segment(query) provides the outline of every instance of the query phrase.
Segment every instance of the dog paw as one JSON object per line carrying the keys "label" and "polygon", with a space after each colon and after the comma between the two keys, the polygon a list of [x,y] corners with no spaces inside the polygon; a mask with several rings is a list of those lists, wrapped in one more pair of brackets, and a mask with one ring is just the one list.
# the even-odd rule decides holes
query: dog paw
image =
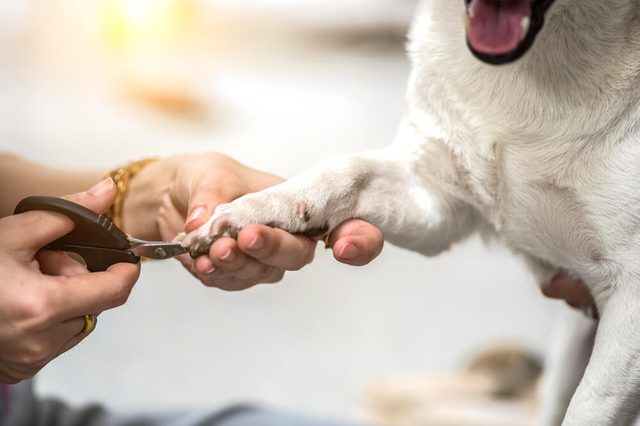
{"label": "dog paw", "polygon": [[260,193],[248,194],[230,203],[219,205],[210,219],[203,225],[186,236],[183,243],[190,251],[192,258],[208,253],[211,246],[217,239],[225,237],[237,238],[239,231],[251,224],[260,224],[282,229],[292,233],[298,233],[310,236],[319,236],[328,232],[328,227],[317,205],[304,197],[282,192],[266,191]]}

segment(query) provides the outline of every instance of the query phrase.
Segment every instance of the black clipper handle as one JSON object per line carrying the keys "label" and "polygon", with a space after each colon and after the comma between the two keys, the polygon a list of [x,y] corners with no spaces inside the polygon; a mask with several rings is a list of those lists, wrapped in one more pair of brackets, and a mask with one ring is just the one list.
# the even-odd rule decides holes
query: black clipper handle
{"label": "black clipper handle", "polygon": [[70,218],[75,226],[71,232],[47,245],[45,248],[76,253],[82,257],[91,272],[103,271],[113,264],[121,262],[138,263],[140,259],[129,251],[129,244],[127,235],[106,218],[80,205],[61,198],[46,196],[31,196],[20,201],[14,211],[14,215],[33,210],[46,210],[61,213]]}

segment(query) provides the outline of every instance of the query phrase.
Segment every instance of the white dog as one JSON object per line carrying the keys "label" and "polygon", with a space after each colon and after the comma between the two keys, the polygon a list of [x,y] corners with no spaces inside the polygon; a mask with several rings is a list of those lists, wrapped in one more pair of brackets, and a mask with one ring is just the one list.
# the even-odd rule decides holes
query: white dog
{"label": "white dog", "polygon": [[[293,232],[323,234],[350,218],[361,218],[378,226],[389,242],[428,255],[436,255],[476,231],[495,233],[516,251],[523,254],[542,283],[561,270],[580,278],[590,287],[601,316],[591,358],[584,374],[577,361],[566,361],[564,376],[555,381],[555,401],[540,418],[541,423],[585,426],[624,425],[635,420],[640,401],[640,0],[427,0],[420,5],[410,36],[410,53],[413,63],[406,114],[394,143],[388,148],[328,161],[280,185],[218,207],[211,221],[184,240],[194,254],[205,252],[214,239],[254,223],[268,224]],[[579,382],[567,410],[561,395],[571,395]]]}

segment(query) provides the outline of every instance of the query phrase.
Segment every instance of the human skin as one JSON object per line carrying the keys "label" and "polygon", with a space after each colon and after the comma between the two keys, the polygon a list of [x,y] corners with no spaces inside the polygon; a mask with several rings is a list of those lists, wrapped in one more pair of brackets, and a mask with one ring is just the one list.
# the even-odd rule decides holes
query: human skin
{"label": "human skin", "polygon": [[[0,383],[13,384],[32,377],[50,361],[76,345],[94,329],[85,330],[84,315],[96,315],[125,303],[140,273],[140,266],[124,263],[111,266],[107,271],[91,273],[81,264],[61,252],[41,249],[48,243],[68,233],[73,227],[71,220],[58,213],[35,210],[12,216],[14,205],[23,197],[35,194],[62,196],[102,214],[115,199],[115,185],[111,179],[100,180],[105,171],[64,171],[37,164],[7,153],[0,153],[0,214],[0,236],[3,241],[0,251],[0,334]],[[124,205],[123,218],[125,231],[136,236],[152,239],[169,239],[185,228],[186,212],[191,216],[187,228],[195,226],[214,210],[216,203],[228,201],[248,191],[274,184],[279,178],[243,166],[227,157],[212,154],[195,156],[175,156],[160,160],[133,178]],[[186,256],[180,261],[207,285],[229,290],[245,289],[261,282],[276,282],[288,270],[299,269],[312,260],[316,241],[263,227],[255,227],[244,232],[237,241],[220,241],[210,255],[194,261]],[[331,237],[337,258],[351,264],[366,263],[378,254],[382,246],[381,234],[371,225],[355,220],[347,223]],[[87,191],[77,191],[96,182],[100,182]],[[255,239],[262,239],[262,247],[256,247]],[[221,188],[219,180],[228,184]]]}
{"label": "human skin", "polygon": [[563,300],[572,307],[577,308],[594,303],[594,301],[590,291],[582,281],[574,279],[566,275],[561,274],[555,277],[541,288],[544,295],[550,298]]}
{"label": "human skin", "polygon": [[[57,213],[37,211],[11,216],[12,209],[22,197],[34,194],[62,195],[99,213],[104,212],[116,197],[112,180],[99,181],[106,171],[64,171],[37,164],[7,153],[0,153],[0,235],[4,240],[0,265],[0,278],[4,284],[0,290],[0,383],[14,383],[32,376],[53,359],[73,347],[90,333],[80,334],[84,326],[83,315],[100,313],[125,303],[140,271],[139,265],[116,264],[104,272],[90,273],[81,265],[62,253],[40,249],[46,244],[69,232],[73,225],[69,219]],[[281,178],[250,168],[219,153],[167,157],[147,166],[132,181],[123,209],[123,229],[138,238],[171,240],[178,232],[195,229],[208,219],[218,204],[228,202],[246,193],[257,191],[280,182]],[[237,239],[223,238],[212,245],[209,255],[194,260],[185,255],[179,259],[190,272],[206,285],[228,290],[242,290],[263,282],[275,282],[281,279],[285,271],[299,269],[312,260],[316,241],[260,225],[252,225],[241,231]],[[329,243],[337,260],[352,265],[365,265],[378,255],[384,244],[380,232],[370,224],[357,220],[348,220],[331,233]],[[590,292],[579,282],[560,275],[542,288],[545,295],[566,300],[573,307],[592,302]],[[80,191],[96,182],[101,182],[88,191]]]}
{"label": "human skin", "polygon": [[[171,240],[177,233],[199,226],[211,215],[217,204],[228,202],[246,193],[263,189],[281,181],[279,177],[248,167],[224,155],[215,153],[168,156],[149,165],[133,178],[123,208],[123,231],[139,238],[154,240]],[[286,270],[298,270],[313,260],[316,241],[263,226],[258,225],[242,230],[237,241],[226,238],[215,243],[208,258],[204,256],[194,261],[186,255],[179,259],[192,273],[206,285],[228,290],[242,290],[257,284],[279,281]],[[60,196],[81,191],[99,181],[107,170],[71,171],[52,168],[6,153],[0,153],[0,215],[9,215],[19,200],[27,195],[40,194]],[[338,261],[353,265],[364,265],[377,256],[382,249],[383,241],[381,234],[375,227],[359,220],[352,220],[346,222],[332,233],[329,240],[334,256]]]}
{"label": "human skin", "polygon": [[[143,169],[131,183],[130,192],[124,204],[123,229],[139,238],[171,240],[180,232],[195,229],[210,217],[218,204],[226,203],[247,193],[259,191],[282,181],[280,177],[248,167],[225,155],[214,153],[205,154],[173,156],[151,164]],[[236,240],[224,237],[213,244],[207,256],[202,256],[194,261],[186,254],[178,258],[203,284],[227,290],[242,290],[260,283],[270,283],[279,281],[286,270],[299,270],[313,259],[316,241],[300,235],[293,235],[281,230],[261,225],[252,225],[242,230]],[[383,245],[382,235],[375,227],[365,222],[353,219],[345,222],[331,234],[329,242],[335,258],[340,262],[353,265],[365,265],[379,254]]]}
{"label": "human skin", "polygon": [[[140,266],[124,263],[113,265],[104,272],[89,273],[85,267],[61,252],[41,249],[48,243],[68,233],[73,227],[71,220],[60,214],[40,211],[31,211],[0,218],[0,233],[3,243],[0,247],[0,348],[0,383],[12,384],[31,377],[53,359],[76,345],[94,329],[85,330],[84,315],[96,315],[125,303],[140,272]],[[115,195],[113,182],[107,179],[88,191],[69,195],[67,198],[99,213],[107,209]]]}

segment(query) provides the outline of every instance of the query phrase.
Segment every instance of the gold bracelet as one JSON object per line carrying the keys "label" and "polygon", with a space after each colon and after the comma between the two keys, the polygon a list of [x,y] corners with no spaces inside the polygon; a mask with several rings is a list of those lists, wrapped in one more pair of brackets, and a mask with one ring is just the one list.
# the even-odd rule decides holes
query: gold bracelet
{"label": "gold bracelet", "polygon": [[124,201],[126,197],[131,179],[149,164],[158,160],[158,158],[149,158],[129,163],[122,167],[113,170],[105,175],[105,179],[110,177],[113,180],[116,187],[116,195],[113,203],[104,215],[112,221],[117,227],[122,228],[122,217]]}

